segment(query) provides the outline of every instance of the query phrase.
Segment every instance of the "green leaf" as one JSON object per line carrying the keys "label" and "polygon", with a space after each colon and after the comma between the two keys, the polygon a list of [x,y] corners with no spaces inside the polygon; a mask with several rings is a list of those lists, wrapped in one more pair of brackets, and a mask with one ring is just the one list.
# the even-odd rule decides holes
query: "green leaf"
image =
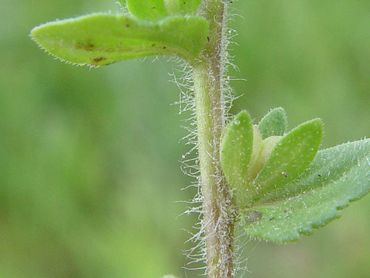
{"label": "green leaf", "polygon": [[311,190],[324,185],[331,180],[340,178],[347,169],[353,165],[358,159],[366,155],[368,148],[366,140],[364,140],[339,146],[325,150],[319,151],[314,161],[308,169],[303,173],[299,179],[289,183],[282,187],[274,191],[268,193],[260,199],[260,203],[267,203],[274,202],[283,196],[284,199],[305,193],[307,190]]}
{"label": "green leaf", "polygon": [[288,124],[286,111],[282,108],[280,107],[278,108],[272,109],[270,112],[263,117],[258,126],[259,129],[261,133],[263,139],[264,139],[271,136],[283,136],[287,130]]}
{"label": "green leaf", "polygon": [[234,194],[238,203],[243,202],[244,200],[244,195],[248,193],[247,182],[248,166],[251,160],[253,148],[253,128],[252,121],[249,115],[246,111],[242,111],[229,123],[225,129],[221,145],[221,165],[228,184],[236,191]]}
{"label": "green leaf", "polygon": [[149,20],[156,20],[168,16],[172,15],[187,14],[194,14],[198,8],[200,4],[201,0],[145,0],[147,1],[139,0],[126,0],[128,8],[131,14],[140,19]]}
{"label": "green leaf", "polygon": [[277,143],[265,165],[257,176],[254,182],[254,185],[257,190],[257,195],[253,197],[255,202],[263,197],[267,193],[276,191],[295,179],[307,168],[314,158],[320,146],[322,138],[322,129],[323,127],[321,119],[316,119],[302,124],[288,133]]}
{"label": "green leaf", "polygon": [[33,29],[31,33],[32,38],[44,49],[53,55],[65,61],[80,65],[89,65],[96,66],[109,64],[123,60],[153,55],[177,55],[185,59],[190,60],[194,59],[198,54],[206,43],[208,31],[208,23],[204,18],[195,16],[189,17],[169,17],[159,22],[141,22],[129,17],[123,16],[104,14],[95,14],[91,15],[48,23],[40,26]]}
{"label": "green leaf", "polygon": [[312,233],[314,228],[318,228],[326,224],[332,220],[340,216],[340,210],[348,206],[351,201],[357,200],[370,192],[370,139],[345,144],[328,149],[319,152],[316,158],[310,167],[300,179],[293,183],[292,187],[296,188],[299,183],[300,189],[295,196],[244,211],[241,222],[249,236],[256,239],[277,242],[277,243],[297,240],[302,235],[307,235]]}

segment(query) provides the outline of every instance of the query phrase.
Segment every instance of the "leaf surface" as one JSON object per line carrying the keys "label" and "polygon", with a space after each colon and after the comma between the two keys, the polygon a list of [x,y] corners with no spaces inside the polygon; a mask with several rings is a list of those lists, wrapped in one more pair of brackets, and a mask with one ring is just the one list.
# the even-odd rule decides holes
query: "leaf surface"
{"label": "leaf surface", "polygon": [[320,146],[322,138],[322,124],[321,120],[317,119],[302,124],[291,131],[280,140],[274,148],[268,160],[254,181],[254,185],[258,192],[254,199],[257,201],[262,198],[265,194],[278,191],[288,183],[295,179],[307,168],[314,158]]}
{"label": "leaf surface", "polygon": [[280,107],[278,108],[272,109],[270,112],[263,117],[258,126],[259,129],[263,139],[267,138],[271,136],[283,136],[286,131],[287,131],[288,124],[287,115],[284,109]]}
{"label": "leaf surface", "polygon": [[350,202],[358,199],[370,192],[370,139],[365,140],[349,143],[325,150],[319,152],[316,158],[312,164],[302,177],[291,186],[296,189],[298,184],[300,188],[299,193],[286,199],[266,204],[244,211],[241,222],[245,227],[247,234],[253,238],[261,240],[277,242],[278,243],[297,240],[302,235],[312,234],[314,228],[318,228],[326,224],[332,220],[340,216],[340,210],[347,206]]}
{"label": "leaf surface", "polygon": [[164,0],[165,6],[169,13],[172,14],[191,14],[196,13],[197,10],[201,2],[201,0]]}
{"label": "leaf surface", "polygon": [[229,185],[236,190],[234,196],[236,196],[236,201],[239,203],[244,201],[243,195],[248,194],[247,187],[248,166],[251,160],[253,148],[253,128],[252,121],[249,115],[246,111],[242,111],[226,126],[221,145],[221,164],[224,174]]}
{"label": "leaf surface", "polygon": [[129,10],[131,14],[140,19],[153,20],[159,19],[168,15],[168,13],[165,7],[164,1],[162,0],[126,0],[128,9]]}
{"label": "leaf surface", "polygon": [[145,0],[147,1],[139,0],[126,0],[128,9],[132,15],[138,18],[146,20],[157,20],[167,16],[183,14],[194,14],[199,6],[201,1],[199,0]]}
{"label": "leaf surface", "polygon": [[109,64],[123,60],[153,55],[177,55],[185,59],[190,60],[194,59],[206,43],[208,31],[208,23],[204,18],[195,16],[191,17],[173,16],[158,22],[141,22],[129,17],[120,15],[98,14],[91,15],[48,23],[34,28],[31,33],[32,38],[43,48],[51,54],[65,61],[75,64],[96,66]]}

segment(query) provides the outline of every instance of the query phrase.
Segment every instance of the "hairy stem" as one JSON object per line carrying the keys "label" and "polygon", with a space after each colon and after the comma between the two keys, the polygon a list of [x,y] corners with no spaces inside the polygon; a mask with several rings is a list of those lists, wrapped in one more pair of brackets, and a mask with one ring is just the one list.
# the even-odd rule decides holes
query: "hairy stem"
{"label": "hairy stem", "polygon": [[205,237],[207,270],[208,277],[217,278],[226,278],[234,276],[233,252],[233,235],[234,227],[232,204],[229,190],[222,173],[220,162],[220,142],[225,121],[224,86],[224,63],[226,59],[225,39],[225,28],[226,4],[219,0],[205,0],[201,12],[210,22],[210,31],[209,42],[198,63],[194,65],[193,71],[195,90],[198,136],[199,153],[201,176],[201,185],[203,197],[203,225]]}

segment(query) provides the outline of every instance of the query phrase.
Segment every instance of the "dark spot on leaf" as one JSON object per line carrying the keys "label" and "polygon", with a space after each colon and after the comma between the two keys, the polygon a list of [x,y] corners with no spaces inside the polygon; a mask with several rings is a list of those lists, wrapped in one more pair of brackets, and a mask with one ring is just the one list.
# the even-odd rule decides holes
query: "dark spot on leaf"
{"label": "dark spot on leaf", "polygon": [[98,64],[103,61],[107,59],[108,58],[102,57],[97,57],[92,59],[93,64]]}
{"label": "dark spot on leaf", "polygon": [[93,51],[95,49],[95,45],[92,42],[88,41],[86,42],[80,42],[76,43],[75,47],[78,49],[82,49],[86,51]]}

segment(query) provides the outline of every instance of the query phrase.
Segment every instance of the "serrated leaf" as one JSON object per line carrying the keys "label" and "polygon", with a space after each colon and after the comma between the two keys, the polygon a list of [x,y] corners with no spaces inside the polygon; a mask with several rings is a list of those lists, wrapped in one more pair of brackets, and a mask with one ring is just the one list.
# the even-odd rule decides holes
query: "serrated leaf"
{"label": "serrated leaf", "polygon": [[195,13],[200,4],[200,0],[145,0],[147,1],[139,0],[126,0],[128,9],[132,15],[138,18],[146,20],[155,20],[160,19],[167,16],[183,14],[191,14]]}
{"label": "serrated leaf", "polygon": [[366,155],[369,148],[365,140],[352,143],[345,144],[328,149],[319,151],[314,161],[308,169],[303,173],[299,179],[289,183],[277,190],[268,193],[259,200],[262,203],[276,202],[279,198],[287,198],[295,196],[316,188],[323,186],[331,180],[340,178],[346,170],[356,164],[358,160]]}
{"label": "serrated leaf", "polygon": [[229,123],[225,129],[221,145],[221,165],[228,184],[236,191],[234,195],[238,203],[243,202],[244,198],[244,195],[248,193],[247,186],[247,182],[248,166],[252,157],[253,145],[253,128],[252,121],[249,115],[246,111],[242,111]]}
{"label": "serrated leaf", "polygon": [[300,185],[300,193],[294,197],[246,210],[243,215],[241,221],[250,237],[261,240],[277,242],[277,243],[297,240],[302,235],[312,234],[314,228],[318,228],[326,224],[332,220],[340,216],[340,210],[346,207],[350,202],[358,199],[370,192],[370,140],[368,139],[334,147],[326,150],[320,151],[311,166],[299,180],[295,182],[293,187]]}
{"label": "serrated leaf", "polygon": [[314,158],[320,146],[322,138],[322,122],[319,118],[302,124],[291,131],[280,140],[275,147],[266,163],[255,179],[254,185],[257,190],[257,195],[253,197],[255,202],[263,197],[267,193],[276,191],[295,179],[307,168]]}
{"label": "serrated leaf", "polygon": [[169,17],[159,22],[141,22],[135,19],[120,15],[98,14],[91,15],[48,23],[35,28],[31,31],[31,36],[40,46],[53,55],[65,61],[80,65],[91,65],[96,66],[109,64],[123,60],[153,55],[177,55],[185,59],[190,60],[194,59],[206,43],[208,31],[208,23],[204,18],[195,16],[191,17]]}
{"label": "serrated leaf", "polygon": [[263,117],[258,126],[259,129],[261,133],[263,139],[267,138],[271,136],[283,136],[287,130],[288,124],[287,115],[284,109],[280,107],[278,108],[272,109],[270,112]]}

